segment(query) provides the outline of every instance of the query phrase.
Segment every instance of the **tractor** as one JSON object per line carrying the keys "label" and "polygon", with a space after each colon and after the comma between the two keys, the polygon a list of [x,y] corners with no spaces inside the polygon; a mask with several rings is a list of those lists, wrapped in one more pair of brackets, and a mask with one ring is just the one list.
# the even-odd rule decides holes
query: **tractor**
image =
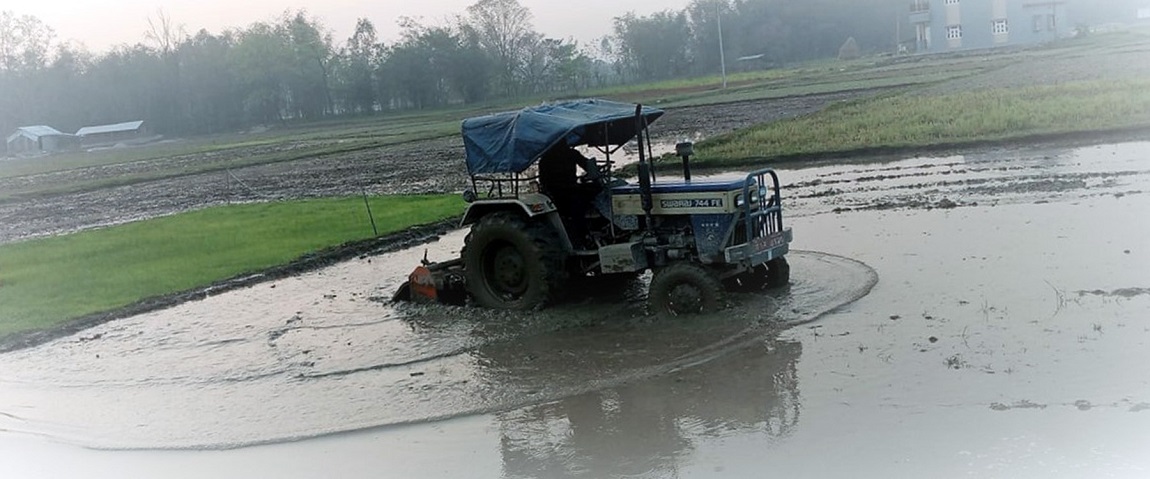
{"label": "tractor", "polygon": [[[463,194],[468,203],[461,226],[470,227],[459,259],[441,263],[424,262],[395,295],[396,299],[431,300],[454,304],[474,303],[491,309],[532,310],[557,302],[580,284],[615,282],[653,271],[647,297],[652,312],[676,315],[710,312],[722,307],[724,291],[780,287],[789,283],[789,266],[785,258],[794,235],[784,226],[778,175],[769,168],[731,178],[692,179],[690,166],[693,144],[686,142],[676,145],[676,154],[682,159],[682,178],[657,180],[648,127],[665,113],[661,109],[596,99],[554,103],[464,120],[462,128],[471,187]],[[637,181],[630,182],[616,177],[618,151],[628,145],[638,145]],[[586,158],[579,148],[601,157]]]}

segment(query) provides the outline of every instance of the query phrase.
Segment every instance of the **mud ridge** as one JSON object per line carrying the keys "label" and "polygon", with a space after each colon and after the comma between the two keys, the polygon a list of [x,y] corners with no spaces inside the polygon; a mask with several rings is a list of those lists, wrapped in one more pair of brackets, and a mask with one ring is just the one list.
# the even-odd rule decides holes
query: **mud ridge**
{"label": "mud ridge", "polygon": [[[1038,145],[1052,148],[1081,146],[1146,140],[1150,132],[1150,126],[1138,126],[1077,132],[1036,134],[1004,139],[947,142],[918,146],[890,146],[868,147],[837,151],[831,151],[733,159],[720,165],[692,164],[697,173],[717,173],[737,168],[770,164],[777,166],[816,166],[809,163],[850,160],[872,160],[876,158],[899,158],[937,155],[946,156],[980,149],[1031,147]],[[666,160],[668,165],[674,161]]]}
{"label": "mud ridge", "polygon": [[247,273],[214,283],[208,286],[152,298],[148,298],[122,308],[84,316],[55,327],[43,330],[19,333],[0,339],[0,354],[41,345],[56,339],[69,336],[93,327],[113,321],[168,308],[258,284],[298,275],[361,256],[371,256],[403,250],[431,242],[458,226],[459,218],[453,218],[435,223],[412,227],[406,230],[376,238],[350,242],[303,256],[287,264],[252,273]]}
{"label": "mud ridge", "polygon": [[1127,299],[1145,295],[1150,295],[1150,288],[1123,288],[1111,291],[1096,290],[1088,291],[1077,291],[1076,294],[1081,297],[1084,296],[1113,297],[1125,298]]}

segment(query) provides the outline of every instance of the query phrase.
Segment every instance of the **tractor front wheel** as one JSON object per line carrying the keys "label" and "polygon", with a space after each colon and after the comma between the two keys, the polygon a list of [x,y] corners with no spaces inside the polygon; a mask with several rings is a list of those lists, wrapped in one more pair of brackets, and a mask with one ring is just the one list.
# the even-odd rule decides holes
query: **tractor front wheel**
{"label": "tractor front wheel", "polygon": [[749,270],[724,280],[723,283],[727,290],[738,292],[755,292],[760,291],[766,287],[768,280],[768,267],[764,264],[756,266]]}
{"label": "tractor front wheel", "polygon": [[550,301],[555,293],[562,290],[562,281],[566,277],[564,267],[566,257],[555,229],[546,223],[526,220],[512,213],[494,213],[483,218],[474,225],[462,253],[465,269],[467,290],[481,306],[498,309],[527,310],[541,307]]}
{"label": "tractor front wheel", "polygon": [[790,267],[785,257],[779,257],[767,262],[766,265],[767,270],[766,275],[766,286],[769,288],[779,288],[789,284],[790,278]]}
{"label": "tractor front wheel", "polygon": [[688,262],[679,262],[657,271],[651,281],[648,297],[652,311],[656,313],[668,313],[672,315],[703,314],[717,311],[722,305],[722,282],[709,270],[700,264]]}
{"label": "tractor front wheel", "polygon": [[745,292],[758,292],[765,288],[772,289],[783,287],[789,283],[790,269],[785,258],[779,257],[723,281],[724,286],[730,291]]}

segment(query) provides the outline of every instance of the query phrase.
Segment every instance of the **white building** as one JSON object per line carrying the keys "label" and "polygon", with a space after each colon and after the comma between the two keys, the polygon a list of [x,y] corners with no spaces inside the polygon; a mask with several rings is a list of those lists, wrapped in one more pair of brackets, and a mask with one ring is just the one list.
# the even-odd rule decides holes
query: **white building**
{"label": "white building", "polygon": [[110,144],[147,138],[150,134],[149,130],[144,121],[132,121],[123,123],[104,125],[83,127],[76,132],[76,136],[80,137],[84,145],[89,146],[106,144]]}
{"label": "white building", "polygon": [[78,149],[80,145],[79,139],[74,135],[63,133],[49,126],[39,125],[18,128],[6,140],[7,153],[11,156],[24,156],[58,152]]}

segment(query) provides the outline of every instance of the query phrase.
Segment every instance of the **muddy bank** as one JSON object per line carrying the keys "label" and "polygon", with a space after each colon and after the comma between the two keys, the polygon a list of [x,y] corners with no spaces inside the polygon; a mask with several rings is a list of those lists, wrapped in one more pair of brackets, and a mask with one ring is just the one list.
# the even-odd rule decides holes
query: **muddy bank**
{"label": "muddy bank", "polygon": [[406,249],[435,240],[458,226],[459,219],[450,219],[438,223],[413,227],[403,231],[377,238],[353,242],[306,255],[285,265],[220,281],[205,287],[142,300],[137,303],[118,309],[77,318],[63,325],[46,330],[20,333],[0,338],[0,354],[25,348],[34,347],[56,339],[68,336],[108,322],[169,308],[192,301],[200,300],[250,286],[298,275],[361,256],[372,256]]}
{"label": "muddy bank", "polygon": [[1015,151],[1032,148],[1037,145],[1050,150],[1085,147],[1090,145],[1144,141],[1150,138],[1150,127],[1128,127],[1102,130],[1049,134],[1036,134],[1000,140],[976,140],[957,142],[946,142],[920,146],[888,146],[861,148],[837,152],[807,153],[747,158],[725,161],[722,167],[711,166],[706,162],[697,163],[697,168],[702,171],[718,171],[743,167],[752,168],[756,166],[769,165],[783,168],[800,164],[823,163],[840,164],[846,162],[872,162],[878,160],[892,161],[908,157],[939,157],[951,155],[976,154],[980,151],[1004,151],[1008,156]]}

